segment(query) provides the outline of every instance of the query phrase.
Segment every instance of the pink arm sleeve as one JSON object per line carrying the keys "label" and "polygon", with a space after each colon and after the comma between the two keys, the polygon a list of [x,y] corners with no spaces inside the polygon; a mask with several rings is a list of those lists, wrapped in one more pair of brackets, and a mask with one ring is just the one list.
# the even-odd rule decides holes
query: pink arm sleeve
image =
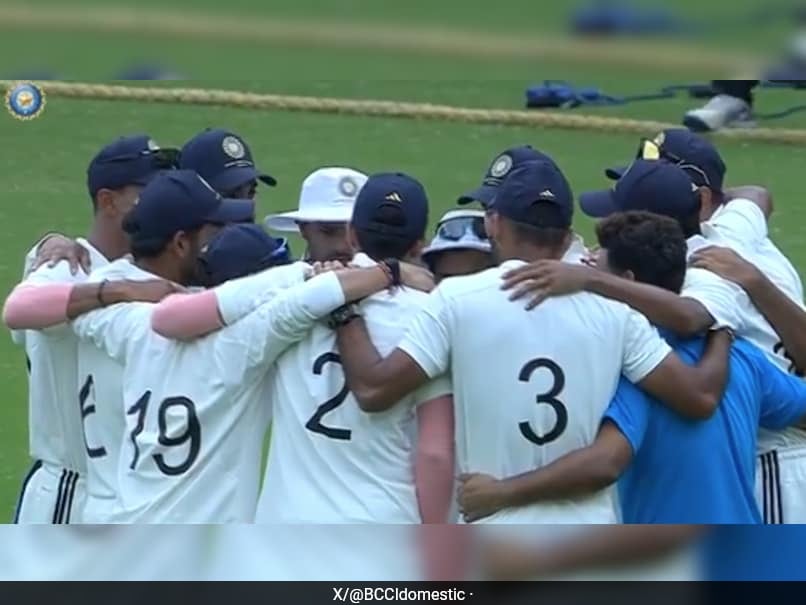
{"label": "pink arm sleeve", "polygon": [[220,316],[216,294],[211,290],[190,294],[174,294],[167,297],[156,306],[152,314],[152,329],[157,333],[166,338],[178,340],[188,340],[206,335],[223,327],[223,323]]}
{"label": "pink arm sleeve", "polygon": [[422,521],[427,524],[441,524],[447,522],[454,491],[454,421],[452,396],[446,395],[427,402],[417,408],[418,433],[418,442],[415,463],[415,485]]}
{"label": "pink arm sleeve", "polygon": [[3,321],[8,328],[13,330],[38,329],[43,329],[67,322],[67,310],[72,289],[72,284],[45,284],[39,285],[21,284],[14,289],[6,301],[3,310]]}

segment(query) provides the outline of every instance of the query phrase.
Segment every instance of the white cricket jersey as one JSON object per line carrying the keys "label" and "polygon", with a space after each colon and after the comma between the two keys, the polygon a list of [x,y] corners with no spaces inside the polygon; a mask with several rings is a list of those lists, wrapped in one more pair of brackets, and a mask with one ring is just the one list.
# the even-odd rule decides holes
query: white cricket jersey
{"label": "white cricket jersey", "polygon": [[[749,200],[735,199],[720,207],[708,222],[702,224],[702,236],[695,236],[689,239],[689,255],[709,245],[716,245],[730,248],[764,273],[776,287],[790,299],[803,308],[803,287],[798,273],[789,261],[769,239],[766,219],[760,208]],[[682,295],[700,300],[717,320],[732,324],[738,335],[753,343],[763,351],[773,363],[786,372],[794,372],[794,366],[775,331],[741,288],[708,272],[700,271],[708,276],[712,286],[704,288],[702,283],[689,283],[690,269],[687,273],[685,286]],[[806,444],[806,433],[798,429],[789,428],[782,431],[760,430],[758,448],[761,453],[772,449]],[[734,294],[717,295],[717,291]]]}
{"label": "white cricket jersey", "polygon": [[335,275],[327,274],[288,290],[263,304],[238,322],[204,338],[188,343],[170,341],[152,332],[150,324],[153,305],[142,303],[120,304],[90,313],[73,322],[77,333],[90,340],[123,365],[123,395],[126,426],[118,468],[119,505],[112,521],[128,523],[205,523],[252,522],[257,498],[262,440],[267,427],[270,402],[266,397],[264,376],[280,353],[307,334],[316,319],[344,303],[343,293]]}
{"label": "white cricket jersey", "polygon": [[[323,325],[317,325],[306,338],[284,353],[277,361],[272,390],[274,413],[269,459],[256,517],[258,523],[421,523],[414,478],[414,460],[416,445],[416,406],[451,391],[447,380],[434,381],[382,413],[363,413],[346,385],[336,345],[335,332]],[[391,293],[384,291],[365,299],[360,306],[371,340],[382,356],[390,353],[400,341],[407,323],[428,298],[428,294],[408,288],[400,288]],[[377,263],[359,253],[352,262],[360,266],[372,266]]]}
{"label": "white cricket jersey", "polygon": [[[39,241],[38,240],[25,256],[24,261],[22,277],[22,281],[26,281],[28,277],[33,271],[38,254],[39,248],[47,236],[42,237]],[[25,331],[20,331],[12,330],[11,333],[12,341],[19,346],[25,346]]]}
{"label": "white cricket jersey", "polygon": [[[83,515],[84,523],[105,523],[116,508],[118,465],[121,445],[126,430],[123,396],[123,366],[89,340],[79,339],[78,350],[78,368],[79,394],[87,456],[87,488],[88,496]],[[120,259],[91,272],[87,282],[98,283],[104,280],[151,280],[154,276],[140,269],[127,259]]]}
{"label": "white cricket jersey", "polygon": [[[77,353],[78,341],[67,322],[42,330],[29,330],[18,332],[17,340],[24,346],[30,367],[29,374],[29,427],[30,453],[33,458],[83,473],[86,469],[84,444],[78,395],[80,387],[77,380]],[[50,268],[46,264],[28,275],[24,283],[30,285],[40,285],[60,283],[80,284],[87,280],[87,275],[80,269],[74,276],[65,260]],[[102,267],[109,261],[86,240],[79,238],[78,242],[88,250],[92,267]]]}
{"label": "white cricket jersey", "polygon": [[[418,313],[400,346],[432,378],[447,372],[452,380],[455,406],[457,462],[461,472],[487,473],[500,479],[541,468],[567,453],[590,445],[596,437],[604,411],[614,396],[621,373],[633,382],[639,382],[662,362],[671,350],[645,317],[626,305],[587,292],[550,299],[528,312],[522,304],[509,301],[507,292],[501,290],[502,274],[525,263],[521,261],[508,261],[499,266],[471,276],[445,279],[433,293],[423,310]],[[501,511],[484,522],[493,523],[609,523],[619,519],[612,487],[585,499],[538,504]]]}

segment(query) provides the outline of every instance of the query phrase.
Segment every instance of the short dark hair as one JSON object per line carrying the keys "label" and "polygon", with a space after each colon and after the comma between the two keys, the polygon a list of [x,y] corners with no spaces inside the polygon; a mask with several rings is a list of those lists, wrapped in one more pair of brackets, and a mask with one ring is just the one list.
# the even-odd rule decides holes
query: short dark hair
{"label": "short dark hair", "polygon": [[526,217],[529,222],[514,221],[510,219],[515,236],[521,241],[543,248],[558,248],[564,243],[569,233],[570,225],[558,206],[550,202],[537,201],[528,208]]}
{"label": "short dark hair", "polygon": [[599,245],[607,251],[609,265],[613,270],[621,272],[632,271],[637,282],[648,283],[679,294],[685,278],[687,249],[686,238],[681,227],[677,221],[667,217],[643,211],[632,211],[612,215],[597,224],[596,233]]}
{"label": "short dark hair", "polygon": [[130,251],[132,256],[135,261],[142,259],[149,259],[158,257],[163,252],[173,239],[173,235],[165,238],[145,240],[139,240],[130,236]]}
{"label": "short dark hair", "polygon": [[[355,228],[356,237],[361,251],[374,260],[381,260],[387,258],[403,259],[416,243],[426,237],[424,232],[414,239],[406,237],[396,236],[369,229],[361,229]],[[375,223],[399,228],[406,225],[406,217],[398,204],[384,204],[379,207],[373,217]]]}

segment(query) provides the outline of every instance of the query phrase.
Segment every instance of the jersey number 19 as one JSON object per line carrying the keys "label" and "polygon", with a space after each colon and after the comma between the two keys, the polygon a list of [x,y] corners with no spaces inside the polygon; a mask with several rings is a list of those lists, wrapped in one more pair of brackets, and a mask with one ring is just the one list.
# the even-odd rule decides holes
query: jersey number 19
{"label": "jersey number 19", "polygon": [[[167,464],[162,453],[156,454],[152,456],[159,470],[164,474],[170,476],[183,474],[189,470],[199,455],[201,444],[201,426],[196,411],[195,405],[189,398],[179,396],[166,398],[161,402],[157,411],[158,431],[158,444],[167,447],[176,447],[189,442],[188,454],[184,461],[176,465]],[[134,470],[139,460],[140,451],[137,439],[144,429],[147,412],[152,392],[147,390],[142,397],[127,410],[127,415],[136,414],[136,424],[129,436],[134,449],[134,456],[128,468]],[[175,436],[168,436],[167,415],[169,410],[179,407],[185,410],[187,419],[184,431]]]}

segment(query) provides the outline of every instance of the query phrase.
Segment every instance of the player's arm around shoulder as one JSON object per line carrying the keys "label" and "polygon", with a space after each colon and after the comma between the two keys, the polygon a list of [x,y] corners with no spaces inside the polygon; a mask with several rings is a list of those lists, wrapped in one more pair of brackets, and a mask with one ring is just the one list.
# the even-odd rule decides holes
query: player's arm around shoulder
{"label": "player's arm around shoulder", "polygon": [[584,497],[595,493],[615,483],[633,459],[633,448],[630,441],[614,422],[606,419],[602,424],[594,442],[589,446],[570,452],[544,467],[523,474],[501,479],[482,474],[464,474],[460,476],[459,508],[466,522],[474,522],[505,509],[527,506],[535,503]]}
{"label": "player's arm around shoulder", "polygon": [[285,290],[261,304],[248,315],[225,329],[230,338],[223,340],[229,342],[234,334],[239,334],[240,346],[246,351],[250,366],[272,363],[288,347],[304,338],[318,321],[345,304],[345,293],[339,276],[333,271],[324,273]]}
{"label": "player's arm around shoulder", "polygon": [[310,274],[310,266],[305,263],[299,262],[287,266],[273,267],[259,273],[228,281],[212,289],[168,297],[156,307],[152,316],[152,328],[155,332],[168,339],[188,341],[205,336],[226,326],[230,326],[254,312],[262,305],[287,289],[303,283]]}
{"label": "player's arm around shoulder", "polygon": [[444,292],[449,279],[432,292],[422,306],[414,315],[400,344],[386,357],[381,356],[371,339],[365,323],[359,315],[349,316],[333,326],[336,330],[338,346],[347,383],[359,406],[364,411],[370,413],[387,411],[407,395],[433,378],[445,374],[448,369],[450,354],[449,329],[449,302]]}
{"label": "player's arm around shoulder", "polygon": [[521,266],[505,272],[503,289],[511,291],[510,300],[529,298],[527,309],[533,308],[549,297],[588,291],[626,304],[649,317],[654,324],[670,329],[679,334],[692,335],[703,331],[713,324],[714,320],[709,313],[709,309],[699,301],[683,297],[662,288],[628,279],[581,264],[575,265],[560,261],[543,260]]}
{"label": "player's arm around shoulder", "polygon": [[312,269],[307,263],[297,262],[290,265],[278,267],[273,267],[256,274],[229,281],[213,289],[217,300],[218,312],[223,325],[230,325],[251,313],[259,307],[287,289],[301,285],[312,276]]}
{"label": "player's arm around shoulder", "polygon": [[787,355],[791,357],[796,369],[802,373],[806,368],[806,313],[800,300],[793,300],[781,290],[760,270],[731,249],[722,247],[709,247],[697,253],[692,260],[694,266],[718,274],[723,278],[737,284],[743,288],[755,306],[764,316],[776,332],[781,340]]}
{"label": "player's arm around shoulder", "polygon": [[3,321],[8,328],[14,330],[43,330],[51,336],[63,335],[69,333],[69,329],[65,325],[68,319],[66,315],[70,294],[75,284],[83,281],[87,277],[82,273],[78,275],[73,274],[65,261],[52,266],[43,265],[28,275],[26,279],[17,285],[6,300],[3,309]]}
{"label": "player's arm around shoulder", "polygon": [[705,351],[695,366],[687,365],[675,352],[670,351],[656,367],[642,377],[638,374],[625,372],[629,379],[651,395],[682,416],[694,419],[706,419],[711,417],[717,409],[728,381],[730,354],[733,338],[733,332],[727,329],[711,330],[707,337]]}
{"label": "player's arm around shoulder", "polygon": [[25,279],[32,273],[42,266],[52,267],[61,261],[67,261],[71,273],[75,275],[81,270],[87,274],[91,268],[91,257],[89,251],[77,241],[56,232],[48,232],[38,240],[26,255],[24,262],[23,279]]}
{"label": "player's arm around shoulder", "polygon": [[72,323],[73,330],[80,339],[90,342],[120,363],[124,363],[131,347],[150,333],[150,318],[153,308],[153,303],[139,302],[120,303],[94,310],[75,319]]}

